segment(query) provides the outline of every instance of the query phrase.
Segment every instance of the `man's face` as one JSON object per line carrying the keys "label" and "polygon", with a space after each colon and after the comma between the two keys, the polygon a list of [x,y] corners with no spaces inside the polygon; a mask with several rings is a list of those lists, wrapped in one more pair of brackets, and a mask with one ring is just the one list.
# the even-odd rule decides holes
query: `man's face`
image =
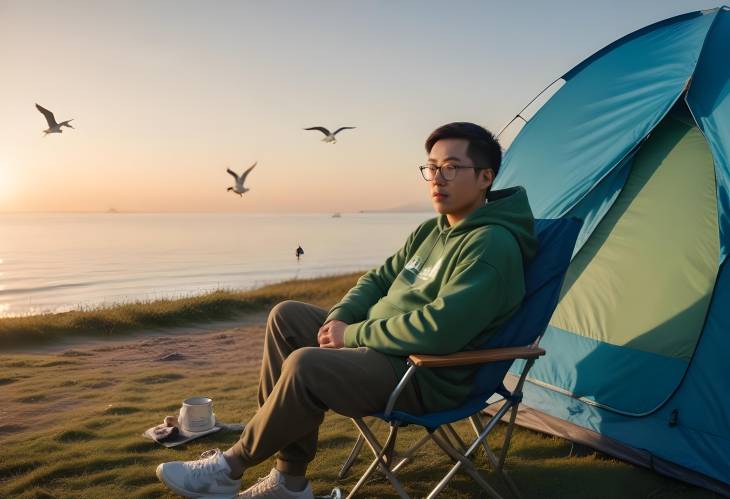
{"label": "man's face", "polygon": [[[480,170],[477,176],[473,168],[458,168],[454,178],[450,180],[444,179],[440,171],[428,182],[432,203],[437,213],[449,215],[450,222],[454,223],[464,218],[475,209],[483,204],[483,193],[492,183],[492,170]],[[469,142],[465,139],[454,139],[441,139],[433,145],[427,161],[429,165],[443,166],[448,165],[470,167],[476,166],[467,154],[467,150]]]}

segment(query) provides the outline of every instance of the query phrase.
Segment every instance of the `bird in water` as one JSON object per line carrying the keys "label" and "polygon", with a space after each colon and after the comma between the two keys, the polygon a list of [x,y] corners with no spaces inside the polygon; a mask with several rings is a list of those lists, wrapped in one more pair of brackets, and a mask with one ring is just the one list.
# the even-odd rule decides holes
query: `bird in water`
{"label": "bird in water", "polygon": [[300,258],[300,256],[304,254],[304,251],[300,244],[295,251],[295,253],[298,261]]}
{"label": "bird in water", "polygon": [[323,133],[325,137],[321,139],[323,142],[335,144],[337,139],[335,138],[336,134],[343,130],[353,129],[357,127],[341,127],[334,131],[335,132],[330,132],[327,128],[319,126],[307,128],[303,130],[317,130]]}
{"label": "bird in water", "polygon": [[235,178],[235,186],[227,188],[227,191],[232,191],[242,197],[243,194],[251,189],[244,187],[244,183],[248,175],[251,171],[257,164],[255,161],[253,164],[239,176],[233,171],[228,167],[226,171]]}
{"label": "bird in water", "polygon": [[74,119],[70,119],[57,124],[54,115],[51,111],[44,108],[36,103],[35,106],[39,112],[43,114],[46,120],[49,128],[43,131],[45,136],[51,133],[62,133],[62,127],[75,128],[68,123]]}

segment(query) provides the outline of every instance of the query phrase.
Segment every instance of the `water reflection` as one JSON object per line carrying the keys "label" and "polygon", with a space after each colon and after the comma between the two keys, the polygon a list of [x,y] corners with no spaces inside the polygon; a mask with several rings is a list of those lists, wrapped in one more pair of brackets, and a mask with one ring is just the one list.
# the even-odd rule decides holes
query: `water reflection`
{"label": "water reflection", "polygon": [[[377,265],[400,248],[410,233],[433,213],[394,213],[342,214],[341,218],[332,218],[330,214],[269,215],[214,214],[44,214],[0,215],[0,249],[2,268],[0,275],[1,316],[60,311],[113,303],[188,296],[219,288],[248,289],[277,281],[367,270]],[[300,244],[307,250],[298,262],[293,251]]]}

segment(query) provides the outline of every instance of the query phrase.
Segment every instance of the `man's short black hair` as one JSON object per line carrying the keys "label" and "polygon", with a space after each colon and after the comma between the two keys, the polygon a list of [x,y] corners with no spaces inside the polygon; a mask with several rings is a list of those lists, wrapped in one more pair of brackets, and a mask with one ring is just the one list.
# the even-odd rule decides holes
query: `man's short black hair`
{"label": "man's short black hair", "polygon": [[489,168],[493,170],[495,178],[501,165],[502,153],[501,147],[491,132],[480,126],[469,122],[454,122],[442,126],[433,131],[427,139],[425,145],[428,154],[436,142],[443,139],[457,138],[467,140],[469,143],[467,150],[467,154],[477,168]]}

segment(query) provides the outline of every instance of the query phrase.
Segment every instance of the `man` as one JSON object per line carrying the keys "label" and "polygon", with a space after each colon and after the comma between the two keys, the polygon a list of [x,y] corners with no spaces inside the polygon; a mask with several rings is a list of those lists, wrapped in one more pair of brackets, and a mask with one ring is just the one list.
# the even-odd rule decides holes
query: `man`
{"label": "man", "polygon": [[[313,494],[304,472],[315,455],[319,427],[328,408],[347,417],[361,417],[381,411],[406,369],[405,359],[411,354],[445,354],[472,349],[489,337],[519,308],[524,294],[523,264],[535,255],[537,242],[533,229],[533,218],[524,189],[520,187],[491,192],[491,186],[501,164],[501,149],[492,135],[477,124],[458,122],[437,128],[426,141],[427,163],[420,168],[438,217],[424,222],[408,238],[404,246],[381,266],[363,275],[352,289],[329,311],[292,300],[275,305],[268,318],[259,388],[259,409],[247,424],[238,442],[226,451],[207,451],[198,461],[161,463],[156,475],[175,492],[190,497],[233,497],[238,491],[244,470],[276,454],[276,466],[267,477],[237,496],[245,498],[311,499]],[[475,366],[420,370],[400,398],[395,408],[415,414],[455,407],[468,396]]]}

